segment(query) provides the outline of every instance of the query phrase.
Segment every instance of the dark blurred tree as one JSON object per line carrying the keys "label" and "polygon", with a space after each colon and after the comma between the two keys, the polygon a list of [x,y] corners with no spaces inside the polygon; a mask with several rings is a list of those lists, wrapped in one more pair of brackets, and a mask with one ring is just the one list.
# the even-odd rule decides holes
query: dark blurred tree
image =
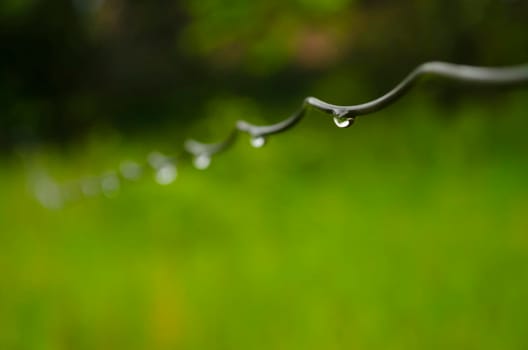
{"label": "dark blurred tree", "polygon": [[199,0],[127,2],[123,0],[4,0],[0,6],[0,40],[2,47],[0,58],[0,102],[2,106],[0,121],[0,140],[4,147],[27,140],[38,139],[70,140],[101,124],[110,124],[125,131],[147,126],[159,127],[164,121],[186,123],[197,116],[204,101],[219,94],[247,95],[272,104],[288,102],[310,92],[313,83],[330,74],[338,74],[351,84],[362,84],[364,91],[377,92],[385,90],[418,63],[428,60],[445,60],[478,65],[500,65],[528,61],[528,2],[519,0],[420,0],[410,1],[298,0],[286,2],[263,0],[245,1]]}

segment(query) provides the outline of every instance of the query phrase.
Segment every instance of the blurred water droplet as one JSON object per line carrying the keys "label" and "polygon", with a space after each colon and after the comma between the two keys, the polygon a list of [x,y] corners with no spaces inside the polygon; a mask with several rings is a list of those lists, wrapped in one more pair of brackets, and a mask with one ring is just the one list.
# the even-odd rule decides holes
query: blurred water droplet
{"label": "blurred water droplet", "polygon": [[256,148],[260,148],[264,146],[266,144],[266,140],[264,136],[254,136],[256,137],[252,137],[250,140],[251,145]]}
{"label": "blurred water droplet", "polygon": [[153,152],[152,152],[148,155],[147,160],[151,167],[155,169],[158,169],[164,165],[167,161],[167,157],[162,154],[162,153],[155,151]]}
{"label": "blurred water droplet", "polygon": [[142,169],[141,165],[135,162],[127,161],[121,163],[120,167],[120,171],[123,177],[128,180],[134,181],[139,179],[142,175]]}
{"label": "blurred water droplet", "polygon": [[64,204],[60,188],[55,182],[47,178],[43,177],[36,182],[34,186],[34,192],[37,199],[43,206],[49,209],[61,209]]}
{"label": "blurred water droplet", "polygon": [[202,170],[207,169],[210,165],[211,161],[211,157],[205,154],[200,154],[194,158],[193,163],[196,168]]}
{"label": "blurred water droplet", "polygon": [[78,182],[69,182],[64,184],[63,184],[61,189],[62,197],[64,202],[71,202],[79,200],[82,195],[81,190],[81,189]]}
{"label": "blurred water droplet", "polygon": [[81,180],[80,185],[82,194],[86,196],[87,197],[92,197],[97,195],[100,194],[101,190],[100,184],[98,180],[95,178],[91,177],[89,178],[85,178]]}
{"label": "blurred water droplet", "polygon": [[171,163],[166,163],[158,169],[155,176],[156,181],[161,185],[167,185],[171,183],[176,179],[177,175],[177,169],[175,165]]}
{"label": "blurred water droplet", "polygon": [[101,182],[101,188],[105,196],[110,197],[115,196],[120,187],[120,181],[116,173],[112,172],[108,173],[102,177]]}

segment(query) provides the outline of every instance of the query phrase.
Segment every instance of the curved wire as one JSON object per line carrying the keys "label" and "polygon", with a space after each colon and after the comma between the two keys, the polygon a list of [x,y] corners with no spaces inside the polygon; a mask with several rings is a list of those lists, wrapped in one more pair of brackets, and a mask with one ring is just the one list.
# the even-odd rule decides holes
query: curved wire
{"label": "curved wire", "polygon": [[[405,95],[422,77],[435,76],[457,81],[493,85],[508,85],[524,83],[528,83],[528,64],[516,66],[497,68],[468,66],[442,62],[429,62],[420,65],[409,74],[395,87],[384,95],[366,103],[348,106],[334,105],[313,97],[305,98],[300,108],[291,116],[277,123],[269,125],[255,125],[243,120],[237,121],[227,138],[220,142],[209,144],[190,139],[185,142],[184,149],[187,153],[193,156],[193,162],[196,168],[204,169],[209,166],[212,156],[225,151],[233,145],[240,133],[250,134],[251,144],[255,147],[261,147],[265,144],[267,136],[280,133],[290,129],[302,120],[310,108],[312,108],[331,115],[336,125],[341,128],[349,127],[354,121],[357,116],[376,112],[387,107]],[[88,197],[102,193],[107,196],[112,196],[120,188],[120,179],[132,181],[139,179],[146,170],[150,169],[154,171],[156,181],[160,184],[165,185],[173,182],[177,175],[177,164],[184,156],[167,156],[157,152],[152,152],[143,163],[125,162],[121,164],[119,171],[110,171],[100,176],[86,178],[67,184],[58,184],[45,174],[34,175],[31,181],[34,193],[38,200],[45,206],[52,209],[60,208],[64,203],[73,200],[81,195]]]}
{"label": "curved wire", "polygon": [[305,98],[300,109],[288,118],[272,125],[255,125],[243,120],[237,121],[236,125],[229,138],[222,142],[213,144],[205,144],[192,140],[193,148],[210,155],[226,149],[232,144],[233,139],[232,135],[238,132],[243,132],[250,135],[254,146],[259,147],[264,144],[266,136],[283,132],[295,126],[306,114],[309,108],[313,108],[322,112],[332,115],[337,126],[343,128],[350,127],[357,116],[369,114],[382,110],[395,102],[402,97],[422,78],[428,76],[435,76],[457,81],[491,85],[512,85],[528,82],[528,64],[506,67],[480,67],[441,62],[428,62],[420,65],[410,73],[395,87],[385,94],[371,101],[356,105],[346,106],[330,104],[315,97],[309,97]]}

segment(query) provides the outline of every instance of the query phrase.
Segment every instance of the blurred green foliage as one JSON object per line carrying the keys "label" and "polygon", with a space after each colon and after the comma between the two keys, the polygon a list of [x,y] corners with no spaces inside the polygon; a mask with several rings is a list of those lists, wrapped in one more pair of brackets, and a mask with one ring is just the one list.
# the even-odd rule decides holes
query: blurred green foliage
{"label": "blurred green foliage", "polygon": [[26,142],[68,142],[79,139],[102,124],[126,133],[169,125],[176,127],[187,125],[204,114],[203,106],[212,98],[225,94],[253,98],[261,104],[281,106],[296,102],[305,95],[313,95],[317,84],[332,75],[340,76],[340,84],[333,87],[337,91],[348,91],[361,87],[362,94],[327,95],[329,99],[344,103],[355,103],[385,91],[420,62],[431,60],[444,60],[477,65],[502,65],[526,62],[528,22],[528,5],[526,1],[473,0],[381,1],[340,0],[250,1],[193,0],[128,2],[120,0],[60,0],[49,2],[38,0],[5,0],[0,7],[0,40],[3,44],[0,59],[0,143],[3,148]]}
{"label": "blurred green foliage", "polygon": [[340,104],[360,103],[389,89],[417,64],[432,59],[479,65],[499,65],[525,62],[528,45],[527,1],[470,0],[356,1],[337,0],[255,1],[184,0],[171,2],[108,0],[3,0],[0,4],[0,146],[4,154],[0,162],[0,349],[527,349],[528,318],[528,224],[527,93],[463,86],[438,81],[426,82],[401,101],[376,115],[361,117],[352,129],[337,130],[327,116],[313,112],[292,131],[272,137],[264,150],[254,150],[243,139],[229,152],[214,158],[210,170],[201,172],[181,164],[177,182],[161,187],[149,179],[124,184],[115,198],[86,198],[53,212],[44,208],[28,193],[27,170],[9,150],[37,150],[37,161],[59,182],[116,169],[122,159],[142,159],[154,149],[173,154],[187,136],[211,142],[225,136],[239,118],[258,123],[281,120],[298,107],[302,98],[310,94]]}
{"label": "blurred green foliage", "polygon": [[[446,112],[433,108],[426,94],[419,93],[391,109],[360,120],[346,131],[331,127],[327,116],[313,113],[292,132],[271,138],[267,148],[255,150],[243,139],[231,151],[213,159],[212,167],[205,172],[183,167],[176,183],[163,187],[148,178],[138,183],[124,183],[119,196],[85,199],[56,212],[44,209],[25,194],[23,172],[17,165],[4,166],[0,176],[0,348],[5,349],[499,349],[523,349],[527,347],[528,307],[525,297],[528,292],[528,258],[526,209],[528,205],[528,168],[525,109],[527,96],[525,91],[491,103],[467,103],[450,112],[451,116],[445,121]],[[54,160],[52,152],[45,152],[50,172],[59,179],[77,178],[90,169],[102,169],[147,144],[98,138],[81,150]],[[231,118],[243,118],[247,108],[231,108]]]}

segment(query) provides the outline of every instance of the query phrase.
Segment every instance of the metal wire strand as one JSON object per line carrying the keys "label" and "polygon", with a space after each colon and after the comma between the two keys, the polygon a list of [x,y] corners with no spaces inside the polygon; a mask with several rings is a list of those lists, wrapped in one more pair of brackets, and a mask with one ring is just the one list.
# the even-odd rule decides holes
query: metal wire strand
{"label": "metal wire strand", "polygon": [[[434,76],[456,81],[487,85],[512,85],[528,83],[528,64],[498,68],[469,66],[442,62],[429,62],[420,65],[409,74],[395,87],[384,95],[366,103],[348,106],[335,105],[312,97],[305,98],[300,108],[291,116],[277,123],[269,125],[255,125],[243,120],[237,121],[229,135],[222,141],[210,144],[203,143],[190,139],[185,142],[183,150],[193,157],[193,163],[196,168],[205,169],[210,165],[213,156],[229,149],[235,142],[240,133],[249,134],[253,147],[262,147],[266,142],[266,136],[280,133],[290,129],[300,122],[311,108],[332,116],[336,125],[341,128],[349,127],[354,121],[357,116],[370,114],[381,110],[389,106],[403,96],[423,77]],[[135,181],[140,178],[145,171],[150,169],[154,172],[156,181],[160,184],[165,185],[173,182],[177,175],[177,162],[187,158],[183,154],[176,156],[167,156],[157,152],[152,152],[145,161],[139,163],[131,162],[122,163],[119,171],[112,171],[98,177],[87,178],[67,184],[58,184],[46,175],[32,176],[32,184],[34,195],[44,206],[54,209],[60,208],[64,203],[77,199],[80,195],[87,197],[101,193],[110,197],[119,189],[121,180]]]}
{"label": "metal wire strand", "polygon": [[[384,95],[366,103],[348,106],[334,105],[314,97],[305,98],[300,109],[291,116],[275,124],[267,125],[255,125],[243,120],[237,122],[232,133],[241,132],[250,134],[253,145],[259,147],[264,144],[266,136],[283,132],[295,126],[306,114],[310,108],[329,114],[333,117],[335,123],[338,127],[345,128],[351,126],[357,116],[370,114],[384,109],[402,97],[423,77],[434,76],[456,81],[485,85],[514,85],[528,82],[528,64],[505,67],[480,67],[441,62],[428,62],[420,65],[409,74],[395,87]],[[231,136],[223,142],[212,144],[205,144],[192,141],[203,153],[212,154],[225,150],[232,144],[233,137]]]}

